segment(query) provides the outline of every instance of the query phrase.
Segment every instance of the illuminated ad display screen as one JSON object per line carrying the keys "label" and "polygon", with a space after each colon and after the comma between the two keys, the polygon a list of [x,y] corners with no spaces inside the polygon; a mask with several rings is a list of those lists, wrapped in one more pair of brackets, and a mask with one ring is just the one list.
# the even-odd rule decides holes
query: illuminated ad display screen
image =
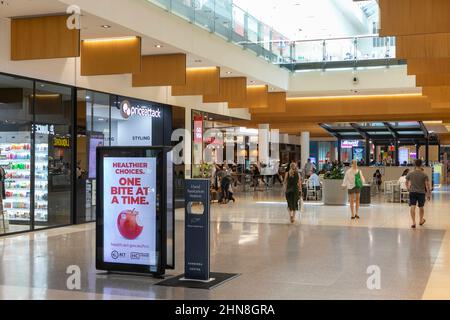
{"label": "illuminated ad display screen", "polygon": [[103,191],[104,226],[103,247],[103,262],[129,264],[153,266],[157,264],[156,251],[156,172],[157,158],[118,158],[112,157],[103,159],[103,174],[104,178]]}
{"label": "illuminated ad display screen", "polygon": [[[167,162],[168,149],[164,147],[99,147],[97,151],[96,234],[96,269],[101,270],[122,272],[164,274],[166,268],[172,266],[174,262],[173,206],[169,202],[173,200],[167,196],[167,191],[171,190],[172,186],[171,176],[165,171],[169,169]],[[168,251],[168,241],[171,245]]]}

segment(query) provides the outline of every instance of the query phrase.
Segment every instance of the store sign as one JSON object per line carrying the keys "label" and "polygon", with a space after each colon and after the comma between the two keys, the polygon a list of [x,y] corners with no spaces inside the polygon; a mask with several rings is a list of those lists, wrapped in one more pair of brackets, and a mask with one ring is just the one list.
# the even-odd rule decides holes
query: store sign
{"label": "store sign", "polygon": [[104,195],[103,200],[104,219],[103,254],[104,262],[135,265],[153,266],[157,264],[156,245],[156,158],[112,158],[104,157],[103,162],[103,173],[104,177],[103,188]]}
{"label": "store sign", "polygon": [[341,148],[344,149],[352,149],[354,147],[358,147],[359,145],[359,140],[343,140],[341,143]]}
{"label": "store sign", "polygon": [[64,137],[54,137],[53,141],[53,145],[54,147],[63,148],[70,148],[70,138]]}
{"label": "store sign", "polygon": [[128,119],[131,117],[136,115],[142,117],[157,118],[161,118],[161,110],[159,109],[154,109],[150,107],[146,106],[142,106],[138,105],[134,106],[127,100],[123,100],[120,105],[120,109],[121,115],[124,119]]}
{"label": "store sign", "polygon": [[54,127],[54,125],[40,125],[34,124],[36,125],[33,125],[34,130],[36,134],[40,134],[53,135],[55,134]]}
{"label": "store sign", "polygon": [[203,121],[202,117],[196,117],[194,120],[194,143],[202,143],[203,141]]}

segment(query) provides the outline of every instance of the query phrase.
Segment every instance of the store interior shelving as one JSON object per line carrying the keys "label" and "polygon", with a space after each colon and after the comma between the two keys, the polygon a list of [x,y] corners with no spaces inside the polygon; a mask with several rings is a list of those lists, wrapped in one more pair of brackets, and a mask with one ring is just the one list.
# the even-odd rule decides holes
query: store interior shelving
{"label": "store interior shelving", "polygon": [[[5,185],[6,197],[4,201],[4,209],[6,216],[10,223],[25,223],[30,221],[31,215],[31,153],[30,132],[0,132],[0,165],[5,169],[6,173]],[[35,161],[34,165],[35,177],[34,189],[35,197],[35,222],[48,222],[48,136],[36,140],[35,149]]]}

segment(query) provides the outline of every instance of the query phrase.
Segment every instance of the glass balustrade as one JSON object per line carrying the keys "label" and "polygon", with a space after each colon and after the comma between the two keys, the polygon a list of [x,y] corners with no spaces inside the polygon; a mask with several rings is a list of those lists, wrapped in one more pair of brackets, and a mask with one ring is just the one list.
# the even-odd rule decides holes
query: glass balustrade
{"label": "glass balustrade", "polygon": [[242,9],[233,4],[233,0],[146,0],[149,2],[155,4],[176,15],[198,26],[216,34],[228,41],[236,44],[275,64],[294,70],[300,65],[309,65],[313,68],[317,67],[320,62],[322,67],[343,67],[352,62],[370,62],[374,65],[384,65],[390,60],[396,60],[395,37],[378,37],[378,35],[359,36],[344,38],[292,41],[267,25],[258,20]]}

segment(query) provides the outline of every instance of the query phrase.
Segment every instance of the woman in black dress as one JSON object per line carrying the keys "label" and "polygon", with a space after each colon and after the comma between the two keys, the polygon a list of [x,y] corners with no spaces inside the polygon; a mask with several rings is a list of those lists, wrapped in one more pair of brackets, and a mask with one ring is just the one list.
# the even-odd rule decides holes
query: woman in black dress
{"label": "woman in black dress", "polygon": [[287,201],[290,218],[291,223],[295,223],[295,215],[299,208],[298,205],[300,193],[301,184],[301,180],[295,163],[291,163],[290,169],[287,173],[284,181],[286,198]]}

